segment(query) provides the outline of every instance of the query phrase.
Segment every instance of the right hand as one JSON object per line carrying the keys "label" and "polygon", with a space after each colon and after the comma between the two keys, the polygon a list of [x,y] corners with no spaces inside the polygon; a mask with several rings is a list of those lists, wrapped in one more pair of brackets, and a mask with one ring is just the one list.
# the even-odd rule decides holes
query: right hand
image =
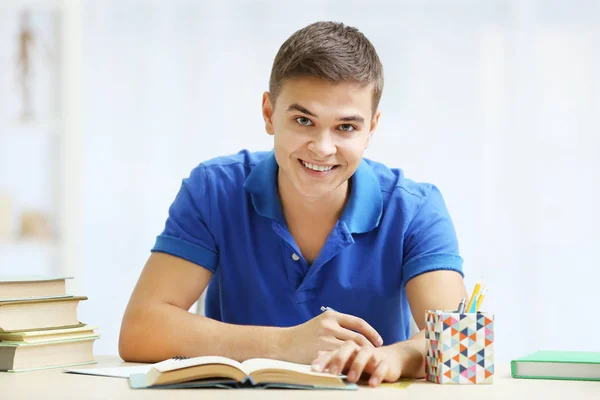
{"label": "right hand", "polygon": [[297,363],[309,364],[318,356],[319,352],[335,350],[349,340],[353,341],[361,347],[379,347],[383,345],[383,340],[376,330],[361,318],[331,310],[327,310],[318,316],[302,324],[287,329],[283,331],[282,341],[284,358],[289,361]]}

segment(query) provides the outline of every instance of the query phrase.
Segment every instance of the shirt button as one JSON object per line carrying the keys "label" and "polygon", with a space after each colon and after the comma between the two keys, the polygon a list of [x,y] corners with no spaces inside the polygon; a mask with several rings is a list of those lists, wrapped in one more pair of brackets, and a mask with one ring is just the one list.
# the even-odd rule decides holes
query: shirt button
{"label": "shirt button", "polygon": [[294,261],[298,261],[299,260],[299,256],[295,253],[292,254],[292,258]]}

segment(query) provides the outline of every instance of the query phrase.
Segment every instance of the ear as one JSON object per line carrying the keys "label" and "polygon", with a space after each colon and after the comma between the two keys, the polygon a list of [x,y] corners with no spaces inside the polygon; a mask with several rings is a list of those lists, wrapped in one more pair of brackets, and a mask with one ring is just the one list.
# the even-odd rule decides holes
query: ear
{"label": "ear", "polygon": [[273,118],[273,114],[274,110],[273,105],[271,100],[271,96],[269,92],[264,92],[262,99],[262,110],[263,118],[265,122],[265,128],[266,132],[270,135],[274,135]]}
{"label": "ear", "polygon": [[365,149],[367,149],[371,138],[375,132],[379,122],[380,114],[381,116],[381,111],[378,110],[371,120],[371,123],[368,135],[365,144]]}

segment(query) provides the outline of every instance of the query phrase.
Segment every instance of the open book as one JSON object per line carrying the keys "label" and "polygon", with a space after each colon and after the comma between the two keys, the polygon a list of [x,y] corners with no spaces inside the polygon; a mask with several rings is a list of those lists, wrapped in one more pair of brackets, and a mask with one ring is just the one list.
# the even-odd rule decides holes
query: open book
{"label": "open book", "polygon": [[283,361],[268,359],[250,359],[241,363],[225,357],[215,356],[205,356],[185,359],[171,359],[152,365],[148,372],[130,375],[130,387],[135,389],[142,388],[183,388],[206,387],[235,388],[242,387],[320,389],[357,389],[357,385],[346,381],[344,375],[336,375],[312,371],[310,365],[297,364]]}

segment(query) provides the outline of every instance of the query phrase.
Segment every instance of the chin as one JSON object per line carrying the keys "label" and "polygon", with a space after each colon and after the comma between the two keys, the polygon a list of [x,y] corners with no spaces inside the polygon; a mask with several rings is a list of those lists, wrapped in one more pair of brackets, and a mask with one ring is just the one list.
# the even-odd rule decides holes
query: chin
{"label": "chin", "polygon": [[312,200],[316,200],[324,198],[330,195],[339,185],[319,185],[316,187],[313,185],[306,185],[298,184],[295,185],[296,189],[300,194],[304,198]]}

